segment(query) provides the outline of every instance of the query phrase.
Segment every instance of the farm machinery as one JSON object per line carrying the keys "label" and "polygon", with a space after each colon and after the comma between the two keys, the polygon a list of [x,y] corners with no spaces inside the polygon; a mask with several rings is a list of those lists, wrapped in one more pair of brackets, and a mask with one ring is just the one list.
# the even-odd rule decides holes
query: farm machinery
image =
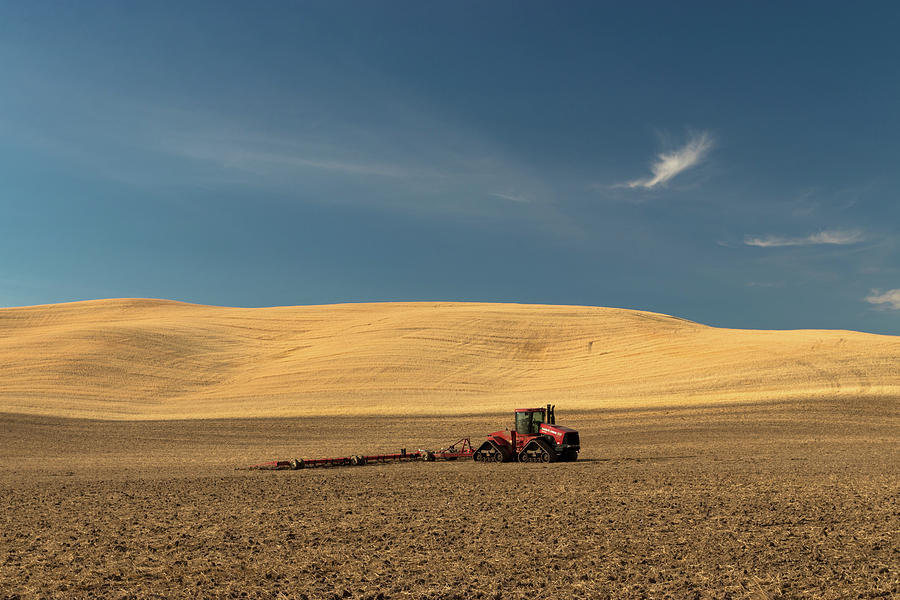
{"label": "farm machinery", "polygon": [[580,447],[578,430],[555,424],[555,406],[549,404],[544,408],[524,408],[515,410],[515,425],[513,429],[494,432],[473,453],[473,460],[483,462],[539,462],[576,461]]}
{"label": "farm machinery", "polygon": [[568,462],[577,460],[580,444],[578,430],[556,424],[555,406],[549,404],[545,407],[515,409],[513,428],[489,433],[485,441],[476,448],[471,443],[469,438],[462,438],[451,444],[438,450],[419,450],[411,453],[403,449],[398,453],[367,455],[356,455],[330,458],[278,460],[250,466],[249,469],[273,470],[347,466],[361,466],[374,463],[399,462],[418,460],[428,461],[468,459],[483,463],[520,462]]}

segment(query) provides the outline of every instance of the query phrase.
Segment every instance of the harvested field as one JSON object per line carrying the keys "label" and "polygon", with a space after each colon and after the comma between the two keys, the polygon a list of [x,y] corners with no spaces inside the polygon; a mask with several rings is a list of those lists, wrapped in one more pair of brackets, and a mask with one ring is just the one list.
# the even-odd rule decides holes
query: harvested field
{"label": "harvested field", "polygon": [[277,457],[311,457],[439,445],[463,435],[478,437],[510,422],[510,415],[423,417],[365,417],[117,422],[16,415],[0,416],[0,598],[588,598],[871,598],[900,596],[900,413],[896,399],[837,400],[826,397],[807,402],[658,409],[573,412],[560,405],[559,421],[582,431],[583,455],[579,463],[482,465],[467,461],[275,472],[237,471],[233,467]]}

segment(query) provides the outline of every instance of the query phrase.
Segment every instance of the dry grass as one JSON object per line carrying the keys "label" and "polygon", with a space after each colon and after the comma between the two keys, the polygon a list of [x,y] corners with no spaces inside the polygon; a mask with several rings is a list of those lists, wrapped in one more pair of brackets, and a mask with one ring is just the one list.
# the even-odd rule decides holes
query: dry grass
{"label": "dry grass", "polygon": [[505,411],[511,406],[553,401],[570,410],[585,409],[809,399],[824,395],[836,399],[900,397],[900,338],[845,331],[750,331],[718,329],[658,314],[609,308],[459,303],[395,303],[249,309],[200,306],[158,300],[103,300],[59,305],[0,309],[0,412],[105,419],[154,419],[270,416],[387,414],[458,415]]}

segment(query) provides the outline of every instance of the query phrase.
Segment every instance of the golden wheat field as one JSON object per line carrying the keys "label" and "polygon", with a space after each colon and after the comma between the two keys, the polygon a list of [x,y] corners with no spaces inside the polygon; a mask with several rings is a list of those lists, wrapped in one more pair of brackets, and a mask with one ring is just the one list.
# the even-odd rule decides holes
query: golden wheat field
{"label": "golden wheat field", "polygon": [[504,411],[512,404],[540,404],[550,399],[573,410],[809,399],[825,394],[839,398],[900,397],[900,338],[845,331],[747,331],[714,328],[660,314],[612,308],[461,303],[396,303],[270,308],[232,308],[192,305],[168,301],[124,299],[0,309],[0,412],[106,419],[159,419],[381,414],[451,415]]}
{"label": "golden wheat field", "polygon": [[[249,309],[200,306],[154,300],[107,300],[0,310],[0,599],[147,598],[565,600],[669,598],[698,600],[900,598],[900,338],[843,331],[747,331],[718,329],[659,314],[607,308],[441,303],[377,304]],[[578,462],[543,464],[454,462],[415,462],[290,471],[244,470],[247,465],[274,459],[313,458],[434,448],[511,426],[513,408],[556,403],[559,423],[580,430],[582,449]]]}

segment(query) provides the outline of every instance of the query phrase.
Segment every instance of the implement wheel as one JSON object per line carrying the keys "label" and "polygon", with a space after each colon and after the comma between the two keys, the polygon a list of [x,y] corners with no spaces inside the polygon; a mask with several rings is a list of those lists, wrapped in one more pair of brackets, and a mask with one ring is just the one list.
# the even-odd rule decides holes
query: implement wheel
{"label": "implement wheel", "polygon": [[289,464],[291,470],[298,470],[304,467],[302,459],[292,458]]}

